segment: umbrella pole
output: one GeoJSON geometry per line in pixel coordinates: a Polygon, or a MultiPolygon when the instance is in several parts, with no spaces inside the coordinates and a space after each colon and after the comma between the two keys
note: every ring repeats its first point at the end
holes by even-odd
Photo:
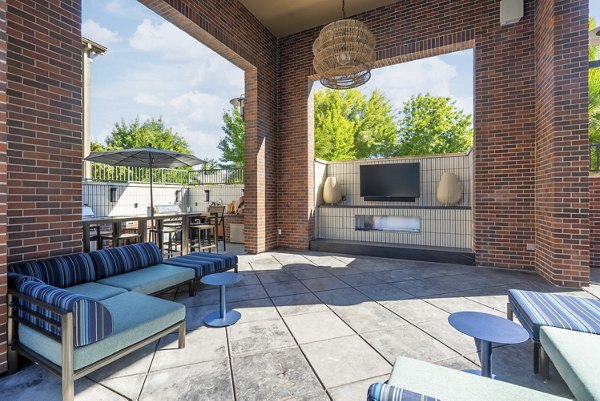
{"type": "Polygon", "coordinates": [[[151,224],[151,229],[154,229],[154,214],[153,193],[153,168],[152,155],[150,155],[149,158],[149,163],[150,183],[150,204],[151,210],[150,208],[151,224]]]}

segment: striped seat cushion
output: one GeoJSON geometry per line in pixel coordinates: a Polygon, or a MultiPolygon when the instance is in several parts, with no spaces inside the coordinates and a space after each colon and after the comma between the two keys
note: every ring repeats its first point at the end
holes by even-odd
{"type": "MultiPolygon", "coordinates": [[[[58,308],[63,311],[73,313],[74,329],[74,346],[84,346],[99,341],[112,333],[113,324],[111,314],[103,304],[81,295],[42,283],[31,281],[23,281],[17,289],[19,292],[58,308]]],[[[61,337],[61,318],[59,314],[50,311],[42,306],[35,305],[19,298],[19,304],[23,309],[19,309],[19,318],[51,334],[61,337]],[[39,313],[58,325],[53,325],[27,312],[39,313]]]]}
{"type": "Polygon", "coordinates": [[[14,263],[8,266],[8,272],[34,277],[49,285],[61,288],[68,287],[96,280],[96,276],[93,262],[89,254],[83,253],[69,255],[43,260],[14,263]]]}
{"type": "Polygon", "coordinates": [[[196,270],[196,278],[200,278],[206,275],[227,270],[236,267],[238,263],[238,259],[236,255],[220,254],[214,254],[202,252],[196,252],[190,254],[167,259],[162,263],[178,266],[192,268],[196,270]]]}
{"type": "Polygon", "coordinates": [[[367,401],[439,401],[435,398],[431,397],[388,384],[380,383],[375,383],[368,388],[367,401]]]}
{"type": "Polygon", "coordinates": [[[595,334],[600,334],[600,300],[587,298],[559,295],[540,292],[526,291],[511,289],[508,296],[509,301],[516,316],[535,342],[540,340],[540,326],[548,326],[595,334]]]}
{"type": "Polygon", "coordinates": [[[163,259],[162,254],[157,245],[151,241],[144,243],[130,245],[100,250],[89,253],[95,265],[97,279],[101,279],[155,265],[162,263],[163,259]]]}

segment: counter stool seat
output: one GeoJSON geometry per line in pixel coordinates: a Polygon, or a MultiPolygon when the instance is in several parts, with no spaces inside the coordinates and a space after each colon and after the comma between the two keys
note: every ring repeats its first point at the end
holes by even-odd
{"type": "Polygon", "coordinates": [[[195,242],[191,240],[190,249],[195,250],[202,251],[208,249],[211,253],[213,248],[214,248],[218,254],[218,248],[216,242],[217,236],[216,238],[215,226],[210,224],[205,224],[202,223],[198,224],[194,224],[190,225],[190,230],[197,230],[197,238],[195,242]]]}

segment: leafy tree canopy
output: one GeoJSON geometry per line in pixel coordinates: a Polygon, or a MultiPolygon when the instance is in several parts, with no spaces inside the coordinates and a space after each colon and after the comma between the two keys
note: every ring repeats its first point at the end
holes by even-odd
{"type": "Polygon", "coordinates": [[[466,114],[456,106],[456,102],[447,97],[420,94],[412,97],[404,105],[400,115],[399,125],[398,150],[397,154],[401,156],[452,153],[462,152],[466,151],[472,146],[473,136],[471,115],[466,114]]]}
{"type": "Polygon", "coordinates": [[[149,143],[155,148],[189,154],[192,153],[186,140],[179,133],[175,132],[170,128],[166,127],[162,118],[150,118],[141,122],[139,117],[129,123],[124,120],[115,124],[112,131],[105,140],[105,146],[95,142],[91,144],[92,151],[111,150],[142,148],[147,147],[149,143]]]}
{"type": "MultiPolygon", "coordinates": [[[[589,71],[589,143],[600,143],[600,68],[591,68],[589,71]]],[[[600,51],[600,46],[589,46],[589,60],[595,60],[598,58],[600,51]]],[[[589,18],[589,30],[596,28],[596,24],[593,18],[589,18]]]]}
{"type": "Polygon", "coordinates": [[[368,97],[357,89],[338,91],[326,89],[316,92],[314,97],[315,119],[314,125],[315,135],[315,156],[327,160],[345,160],[378,157],[388,157],[393,155],[396,141],[396,125],[392,109],[388,99],[380,92],[376,90],[368,97]]]}
{"type": "Polygon", "coordinates": [[[244,133],[244,122],[237,107],[234,107],[230,114],[229,112],[223,112],[223,123],[222,130],[224,131],[225,135],[220,141],[217,147],[222,153],[220,160],[220,166],[223,168],[230,168],[235,167],[240,168],[244,167],[245,136],[244,133]]]}

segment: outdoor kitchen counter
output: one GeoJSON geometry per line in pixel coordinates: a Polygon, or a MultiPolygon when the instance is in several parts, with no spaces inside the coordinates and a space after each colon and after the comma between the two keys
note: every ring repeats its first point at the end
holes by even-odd
{"type": "MultiPolygon", "coordinates": [[[[138,223],[138,229],[142,236],[142,241],[147,243],[148,239],[147,221],[153,218],[146,215],[128,215],[124,216],[102,216],[86,217],[82,218],[83,232],[83,252],[90,252],[90,227],[95,226],[113,224],[112,232],[114,237],[118,236],[121,230],[121,223],[130,221],[134,221],[138,223]]],[[[161,226],[163,220],[181,218],[182,224],[182,254],[189,254],[189,230],[190,220],[194,218],[210,217],[209,213],[205,211],[199,212],[184,212],[162,213],[154,215],[153,219],[157,222],[157,226],[161,226]]]]}

